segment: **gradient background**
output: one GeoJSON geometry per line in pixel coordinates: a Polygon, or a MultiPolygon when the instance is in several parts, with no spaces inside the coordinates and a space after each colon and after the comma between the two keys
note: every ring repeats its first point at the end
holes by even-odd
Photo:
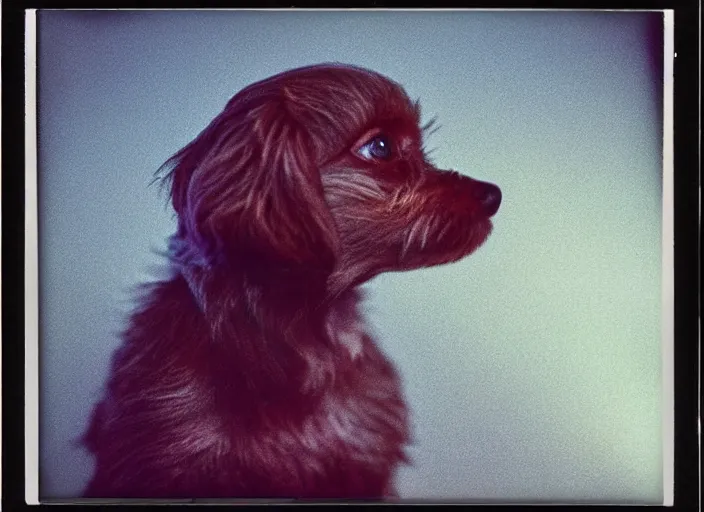
{"type": "Polygon", "coordinates": [[[398,482],[401,497],[517,501],[660,502],[663,498],[661,424],[662,408],[660,346],[662,82],[657,16],[642,13],[432,12],[53,12],[39,13],[40,344],[40,497],[77,497],[92,472],[92,457],[72,443],[86,426],[91,407],[100,396],[119,331],[132,304],[129,291],[140,281],[153,279],[164,262],[157,254],[176,225],[165,199],[149,181],[160,164],[199,133],[235,92],[252,82],[293,67],[331,60],[366,66],[395,79],[423,103],[425,120],[437,114],[442,128],[429,139],[437,165],[499,184],[505,197],[491,238],[475,255],[456,264],[414,272],[382,275],[369,284],[368,318],[382,346],[400,368],[412,413],[415,445],[409,450],[416,464],[399,471],[398,482]]]}

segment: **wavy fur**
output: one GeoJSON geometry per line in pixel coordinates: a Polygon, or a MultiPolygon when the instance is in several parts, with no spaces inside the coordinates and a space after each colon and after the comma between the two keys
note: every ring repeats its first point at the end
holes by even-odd
{"type": "Polygon", "coordinates": [[[84,494],[91,497],[146,498],[282,498],[377,499],[395,496],[393,478],[411,436],[399,376],[368,333],[358,307],[361,297],[358,286],[381,272],[406,270],[456,261],[480,246],[492,230],[490,220],[501,198],[497,187],[433,167],[423,150],[419,108],[396,83],[372,71],[335,63],[292,70],[251,85],[238,93],[196,139],[168,160],[162,170],[179,223],[169,246],[171,278],[144,287],[139,305],[123,335],[124,343],[115,354],[104,398],[97,404],[82,442],[96,457],[96,471],[84,494]],[[391,155],[369,158],[359,148],[365,133],[372,137],[382,135],[391,155]]]}

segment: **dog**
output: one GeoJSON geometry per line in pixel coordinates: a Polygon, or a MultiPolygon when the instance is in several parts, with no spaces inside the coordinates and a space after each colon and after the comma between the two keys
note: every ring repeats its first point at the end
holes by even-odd
{"type": "Polygon", "coordinates": [[[454,262],[474,252],[488,237],[502,197],[498,186],[435,167],[427,157],[422,138],[433,123],[420,126],[420,108],[396,82],[365,68],[339,64],[321,64],[291,70],[250,85],[231,98],[223,110],[194,140],[166,162],[157,175],[168,188],[178,224],[169,242],[169,278],[146,285],[114,356],[104,398],[96,405],[82,441],[96,459],[96,470],[83,496],[107,498],[271,498],[346,500],[380,500],[398,497],[393,481],[396,469],[409,461],[404,450],[412,439],[399,375],[369,334],[360,312],[361,285],[382,272],[404,271],[454,262]]]}

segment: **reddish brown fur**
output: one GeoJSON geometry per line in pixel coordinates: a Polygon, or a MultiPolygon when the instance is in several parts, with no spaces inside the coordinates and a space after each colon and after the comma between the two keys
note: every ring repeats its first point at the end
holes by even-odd
{"type": "Polygon", "coordinates": [[[374,72],[344,65],[321,65],[293,70],[251,85],[233,97],[219,116],[193,141],[165,164],[179,226],[171,242],[172,279],[147,285],[114,359],[105,397],[97,405],[83,442],[96,455],[97,469],[84,495],[94,497],[204,498],[211,497],[380,498],[394,496],[393,477],[409,439],[407,414],[397,373],[366,332],[357,306],[361,298],[357,287],[381,272],[406,270],[456,261],[474,251],[487,237],[501,197],[498,188],[449,171],[436,170],[423,153],[419,106],[412,103],[399,85],[374,72]],[[392,154],[370,157],[367,142],[381,133],[392,154]]]}

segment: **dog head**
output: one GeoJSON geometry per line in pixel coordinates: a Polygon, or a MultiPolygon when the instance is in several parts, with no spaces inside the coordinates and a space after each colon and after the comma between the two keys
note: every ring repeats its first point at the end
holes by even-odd
{"type": "Polygon", "coordinates": [[[406,270],[456,261],[482,245],[492,229],[490,218],[497,210],[502,196],[498,187],[453,172],[436,169],[425,156],[418,103],[412,103],[400,85],[379,74],[358,67],[330,64],[295,69],[250,85],[232,98],[225,108],[197,138],[168,161],[173,206],[179,218],[179,235],[194,261],[207,265],[236,262],[267,275],[280,273],[323,279],[329,292],[335,294],[366,281],[381,272],[406,270]]]}

